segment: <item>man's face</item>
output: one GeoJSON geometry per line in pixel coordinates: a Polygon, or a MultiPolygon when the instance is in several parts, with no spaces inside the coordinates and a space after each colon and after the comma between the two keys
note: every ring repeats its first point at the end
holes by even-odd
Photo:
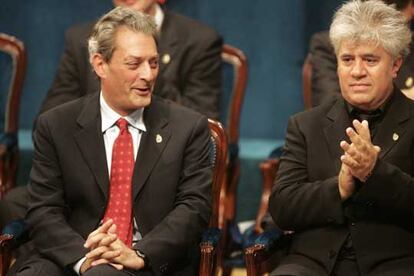
{"type": "Polygon", "coordinates": [[[115,49],[109,62],[105,62],[99,54],[95,55],[92,60],[96,72],[101,80],[102,93],[109,106],[121,115],[124,116],[139,108],[144,107],[150,104],[156,78],[158,74],[158,55],[155,40],[151,35],[133,31],[123,26],[118,28],[115,37],[115,49]]]}
{"type": "Polygon", "coordinates": [[[391,55],[386,52],[383,47],[370,42],[360,43],[356,44],[345,40],[341,45],[337,56],[338,62],[337,70],[342,96],[350,104],[363,110],[373,110],[382,105],[393,91],[393,80],[397,75],[398,70],[401,65],[402,58],[400,57],[393,61],[391,55]]]}
{"type": "Polygon", "coordinates": [[[156,0],[113,0],[114,5],[117,6],[128,7],[138,11],[152,15],[154,15],[155,11],[155,6],[157,2],[156,0]]]}

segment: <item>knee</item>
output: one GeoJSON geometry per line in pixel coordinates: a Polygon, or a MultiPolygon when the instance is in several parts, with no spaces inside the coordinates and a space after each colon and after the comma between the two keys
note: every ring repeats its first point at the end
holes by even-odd
{"type": "Polygon", "coordinates": [[[93,267],[89,269],[84,273],[81,275],[86,276],[123,276],[128,275],[121,271],[120,271],[116,269],[110,265],[106,264],[102,264],[104,265],[99,265],[95,267],[93,267]]]}

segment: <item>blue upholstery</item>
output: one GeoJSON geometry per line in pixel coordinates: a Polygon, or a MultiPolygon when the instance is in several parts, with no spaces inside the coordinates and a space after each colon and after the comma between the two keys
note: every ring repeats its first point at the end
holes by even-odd
{"type": "Polygon", "coordinates": [[[5,226],[2,231],[2,235],[9,235],[13,236],[12,245],[14,247],[16,247],[23,243],[27,241],[29,237],[29,230],[28,226],[24,220],[22,219],[17,219],[19,220],[14,220],[5,226]]]}
{"type": "Polygon", "coordinates": [[[7,150],[10,150],[17,146],[18,142],[18,139],[16,134],[14,133],[0,133],[0,144],[5,145],[7,148],[7,150]]]}
{"type": "Polygon", "coordinates": [[[220,239],[221,234],[221,230],[217,228],[210,228],[204,232],[202,238],[201,243],[205,243],[210,245],[216,248],[220,239]]]}

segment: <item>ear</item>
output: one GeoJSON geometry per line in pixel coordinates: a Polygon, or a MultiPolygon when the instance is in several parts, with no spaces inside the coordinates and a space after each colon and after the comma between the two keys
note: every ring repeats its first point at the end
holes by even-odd
{"type": "Polygon", "coordinates": [[[99,54],[94,54],[91,58],[91,63],[94,70],[100,79],[105,79],[107,75],[107,64],[104,60],[102,56],[99,54]]]}
{"type": "Polygon", "coordinates": [[[395,78],[397,77],[397,74],[402,64],[403,60],[402,56],[400,54],[394,61],[392,67],[392,77],[395,78]]]}

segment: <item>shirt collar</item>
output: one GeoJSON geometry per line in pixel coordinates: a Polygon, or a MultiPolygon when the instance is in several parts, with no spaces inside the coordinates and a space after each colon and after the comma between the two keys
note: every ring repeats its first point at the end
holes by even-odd
{"type": "Polygon", "coordinates": [[[140,108],[126,116],[122,116],[112,109],[105,100],[101,91],[100,96],[100,103],[102,123],[102,133],[103,133],[114,125],[118,119],[122,117],[128,121],[129,125],[137,129],[146,132],[146,127],[143,120],[143,114],[144,108],[140,108]]]}
{"type": "Polygon", "coordinates": [[[344,100],[349,115],[353,116],[361,114],[378,114],[382,115],[387,111],[389,107],[392,103],[394,98],[394,91],[393,91],[386,101],[379,107],[377,109],[370,111],[365,111],[361,110],[344,100]]]}
{"type": "Polygon", "coordinates": [[[161,28],[164,18],[164,13],[160,5],[156,4],[155,9],[154,21],[155,21],[157,28],[158,32],[159,30],[160,32],[161,28]]]}

